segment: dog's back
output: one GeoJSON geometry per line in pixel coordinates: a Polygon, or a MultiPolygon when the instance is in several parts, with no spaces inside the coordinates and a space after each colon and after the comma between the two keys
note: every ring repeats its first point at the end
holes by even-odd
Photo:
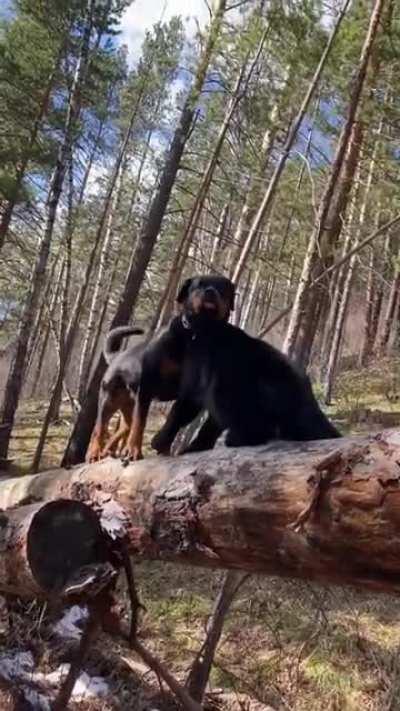
{"type": "Polygon", "coordinates": [[[193,359],[192,387],[199,397],[199,383],[203,383],[201,396],[205,405],[223,428],[228,430],[227,444],[238,446],[259,444],[277,437],[295,440],[307,440],[336,437],[340,436],[321,410],[314,396],[309,378],[276,348],[265,342],[252,337],[231,324],[219,323],[212,328],[200,329],[190,348],[189,357],[193,359]]]}
{"type": "Polygon", "coordinates": [[[114,348],[118,337],[121,342],[123,336],[116,336],[113,342],[110,338],[113,348],[103,351],[108,367],[102,381],[102,388],[108,390],[113,387],[134,387],[140,376],[143,354],[147,346],[146,339],[129,347],[123,351],[118,351],[114,348]]]}

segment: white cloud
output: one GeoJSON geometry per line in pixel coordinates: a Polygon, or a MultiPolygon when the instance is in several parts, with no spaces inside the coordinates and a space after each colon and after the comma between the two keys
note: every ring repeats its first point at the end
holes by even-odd
{"type": "Polygon", "coordinates": [[[205,0],[134,0],[125,11],[121,19],[120,27],[121,31],[120,42],[127,45],[131,63],[135,64],[139,57],[141,46],[146,30],[151,28],[157,21],[167,21],[175,15],[180,15],[185,23],[186,36],[189,41],[195,35],[198,24],[202,30],[209,20],[209,12],[205,0]]]}

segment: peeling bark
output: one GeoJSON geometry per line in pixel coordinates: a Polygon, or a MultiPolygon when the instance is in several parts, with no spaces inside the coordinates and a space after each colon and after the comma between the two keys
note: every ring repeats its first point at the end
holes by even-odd
{"type": "Polygon", "coordinates": [[[28,496],[35,499],[72,498],[88,504],[100,515],[102,527],[114,537],[124,537],[130,553],[140,558],[165,560],[208,567],[233,569],[307,579],[336,584],[350,584],[378,591],[400,593],[400,431],[390,431],[377,435],[304,443],[274,443],[256,448],[218,448],[213,451],[176,458],[153,458],[124,467],[120,461],[111,459],[92,465],[79,466],[71,470],[57,470],[31,477],[5,481],[0,487],[0,507],[20,504],[28,496]]]}

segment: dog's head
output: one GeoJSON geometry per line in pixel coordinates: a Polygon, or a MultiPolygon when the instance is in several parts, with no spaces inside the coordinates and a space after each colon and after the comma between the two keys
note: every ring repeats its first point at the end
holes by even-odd
{"type": "Polygon", "coordinates": [[[181,311],[186,317],[197,316],[203,316],[208,319],[224,321],[228,321],[230,313],[234,309],[235,288],[233,283],[228,278],[221,276],[215,276],[201,275],[187,279],[181,287],[177,297],[177,302],[181,311]]]}

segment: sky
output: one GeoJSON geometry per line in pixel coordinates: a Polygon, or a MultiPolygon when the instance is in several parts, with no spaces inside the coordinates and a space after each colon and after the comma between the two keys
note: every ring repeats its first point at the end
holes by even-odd
{"type": "Polygon", "coordinates": [[[119,41],[128,47],[130,62],[134,65],[140,56],[140,48],[144,38],[145,31],[153,26],[157,21],[166,21],[175,15],[181,15],[185,23],[186,36],[189,40],[195,35],[198,24],[202,30],[209,20],[209,11],[205,0],[134,0],[125,11],[121,20],[119,41]]]}
{"type": "MultiPolygon", "coordinates": [[[[140,53],[140,49],[146,29],[151,29],[152,25],[161,20],[168,20],[175,15],[180,15],[185,20],[186,32],[188,39],[194,36],[197,27],[196,21],[202,29],[209,20],[209,12],[206,0],[133,0],[124,12],[121,20],[119,41],[128,47],[131,63],[135,65],[140,53]]],[[[11,10],[12,0],[0,0],[0,16],[6,17],[11,10]]],[[[212,0],[208,3],[212,6],[212,0]]]]}

